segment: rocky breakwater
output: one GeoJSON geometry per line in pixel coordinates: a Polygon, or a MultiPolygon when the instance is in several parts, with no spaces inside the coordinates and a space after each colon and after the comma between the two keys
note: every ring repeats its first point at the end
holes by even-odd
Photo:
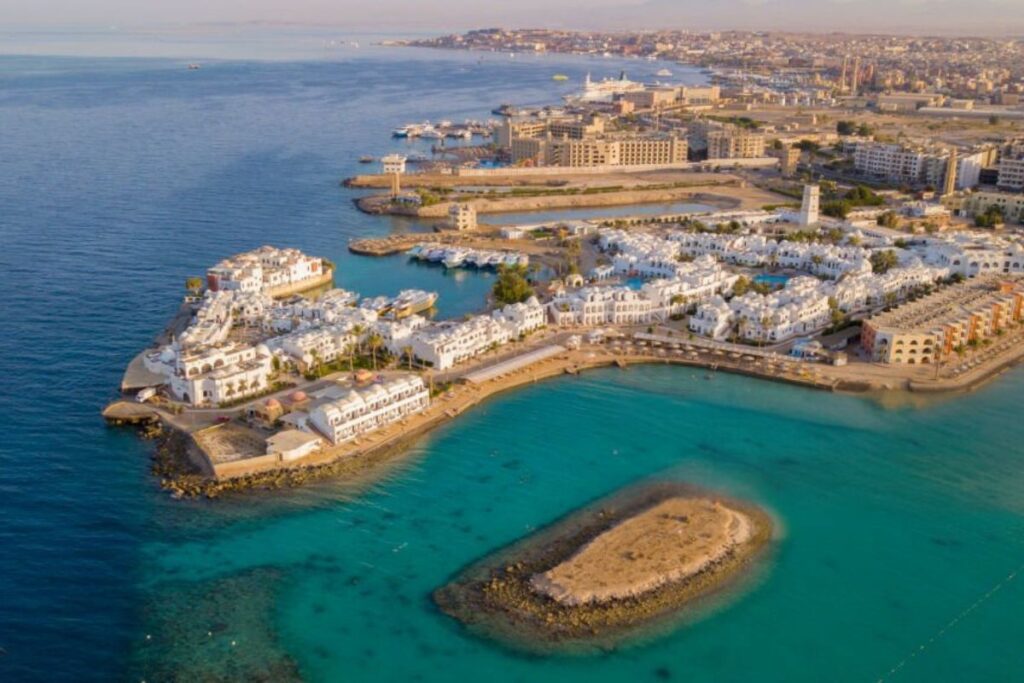
{"type": "Polygon", "coordinates": [[[696,607],[746,576],[769,545],[772,537],[772,519],[760,508],[673,482],[632,488],[590,506],[464,570],[453,582],[435,591],[434,598],[440,608],[476,632],[531,651],[607,649],[632,636],[664,630],[695,612],[696,607]]]}

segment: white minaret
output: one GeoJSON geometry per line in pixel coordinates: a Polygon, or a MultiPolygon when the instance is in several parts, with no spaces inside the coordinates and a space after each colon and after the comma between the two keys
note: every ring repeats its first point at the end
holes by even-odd
{"type": "Polygon", "coordinates": [[[820,187],[817,185],[804,185],[803,197],[800,214],[800,226],[807,226],[817,224],[819,219],[820,187]]]}

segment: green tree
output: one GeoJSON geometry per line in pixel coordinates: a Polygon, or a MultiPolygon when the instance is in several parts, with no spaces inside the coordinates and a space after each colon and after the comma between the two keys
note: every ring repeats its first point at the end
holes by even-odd
{"type": "Polygon", "coordinates": [[[185,286],[186,290],[194,295],[199,293],[203,286],[203,282],[202,278],[193,276],[186,279],[185,286]]]}
{"type": "Polygon", "coordinates": [[[888,211],[878,216],[876,221],[878,225],[886,228],[895,229],[899,227],[900,223],[898,215],[892,211],[888,211]]]}
{"type": "Polygon", "coordinates": [[[747,276],[740,276],[732,286],[732,291],[735,296],[741,296],[750,290],[752,282],[747,276]]]}
{"type": "Polygon", "coordinates": [[[377,353],[384,343],[383,338],[378,333],[374,332],[369,335],[367,342],[370,349],[372,357],[373,368],[376,372],[378,368],[377,353]]]}
{"type": "Polygon", "coordinates": [[[855,130],[856,130],[855,123],[851,121],[841,120],[836,123],[836,133],[843,136],[848,136],[854,134],[855,130]]]}
{"type": "Polygon", "coordinates": [[[513,266],[501,265],[499,269],[497,279],[493,287],[492,294],[497,302],[503,304],[509,304],[522,302],[534,295],[534,291],[526,277],[527,270],[522,266],[513,266]]]}
{"type": "Polygon", "coordinates": [[[898,257],[895,251],[891,250],[885,250],[872,253],[870,261],[874,274],[883,274],[898,264],[898,257]]]}

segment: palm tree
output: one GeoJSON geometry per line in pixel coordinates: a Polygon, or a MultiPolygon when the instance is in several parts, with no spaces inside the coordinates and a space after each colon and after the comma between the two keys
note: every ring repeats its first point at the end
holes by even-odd
{"type": "Polygon", "coordinates": [[[377,351],[383,344],[383,338],[375,332],[372,332],[368,337],[367,342],[371,351],[373,363],[373,369],[377,371],[377,351]]]}
{"type": "Polygon", "coordinates": [[[414,355],[412,347],[407,345],[403,349],[403,353],[405,354],[407,361],[409,370],[412,371],[413,367],[413,361],[414,355]]]}
{"type": "Polygon", "coordinates": [[[350,373],[354,373],[354,360],[357,344],[357,342],[354,338],[346,343],[345,348],[349,361],[349,369],[350,373]]]}

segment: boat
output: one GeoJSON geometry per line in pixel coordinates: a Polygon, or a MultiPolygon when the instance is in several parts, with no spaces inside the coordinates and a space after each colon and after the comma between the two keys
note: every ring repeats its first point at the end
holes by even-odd
{"type": "Polygon", "coordinates": [[[359,304],[359,308],[373,311],[380,315],[387,313],[393,307],[393,300],[385,296],[379,296],[362,300],[359,304]]]}
{"type": "Polygon", "coordinates": [[[643,83],[630,81],[623,70],[617,79],[607,78],[597,81],[592,80],[589,71],[585,77],[583,91],[575,95],[566,96],[566,100],[584,102],[610,102],[617,95],[633,92],[643,91],[645,87],[643,83]]]}
{"type": "Polygon", "coordinates": [[[403,127],[395,128],[392,132],[393,137],[400,138],[406,138],[410,137],[410,126],[401,126],[403,127]]]}
{"type": "Polygon", "coordinates": [[[445,137],[442,132],[432,127],[428,128],[424,128],[420,133],[420,136],[426,139],[442,139],[445,137]]]}
{"type": "Polygon", "coordinates": [[[461,266],[466,259],[467,255],[465,251],[458,249],[454,249],[447,253],[443,261],[444,266],[447,268],[455,268],[461,266]]]}
{"type": "Polygon", "coordinates": [[[396,318],[403,318],[415,314],[430,310],[437,301],[438,295],[436,292],[429,292],[421,290],[403,290],[395,299],[390,313],[396,318]]]}
{"type": "Polygon", "coordinates": [[[656,72],[656,75],[660,77],[669,77],[673,75],[673,72],[666,68],[663,68],[656,72]]]}
{"type": "Polygon", "coordinates": [[[568,76],[564,74],[556,74],[552,76],[552,80],[557,81],[565,81],[570,80],[568,76]]]}
{"type": "Polygon", "coordinates": [[[364,164],[373,163],[375,160],[374,156],[364,155],[359,157],[359,162],[364,164]]]}
{"type": "Polygon", "coordinates": [[[201,65],[197,63],[191,63],[187,65],[187,69],[190,70],[199,70],[201,67],[201,65]]]}

